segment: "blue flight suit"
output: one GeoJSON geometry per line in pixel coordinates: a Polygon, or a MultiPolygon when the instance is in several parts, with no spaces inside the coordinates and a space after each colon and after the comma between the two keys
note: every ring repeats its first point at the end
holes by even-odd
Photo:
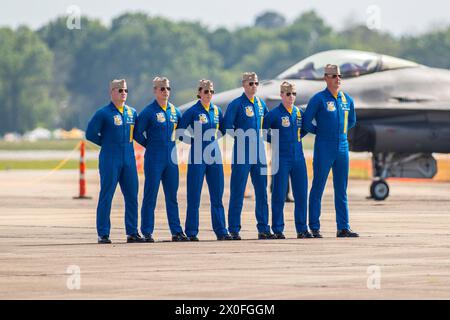
{"type": "MultiPolygon", "coordinates": [[[[276,173],[272,175],[273,182],[272,199],[272,229],[274,233],[283,233],[284,227],[284,221],[283,212],[289,180],[289,176],[291,177],[295,206],[294,212],[296,231],[300,233],[308,230],[307,223],[307,194],[308,182],[307,171],[302,144],[302,138],[308,133],[302,128],[303,116],[303,111],[294,105],[291,114],[281,103],[279,106],[273,109],[265,116],[263,125],[264,129],[278,130],[279,137],[279,141],[277,145],[272,140],[272,168],[279,168],[276,173]]],[[[271,142],[271,132],[269,130],[268,141],[271,142]]]]}
{"type": "Polygon", "coordinates": [[[89,122],[86,132],[86,138],[90,141],[100,146],[99,163],[100,181],[101,187],[97,210],[97,228],[98,236],[109,236],[111,227],[110,220],[111,205],[113,197],[117,184],[119,182],[125,201],[125,219],[126,235],[138,234],[137,226],[138,212],[138,179],[133,144],[133,134],[135,123],[137,118],[137,114],[135,109],[125,105],[123,115],[112,102],[96,112],[89,122]]]}
{"type": "Polygon", "coordinates": [[[179,129],[186,129],[190,126],[192,137],[183,136],[183,141],[191,145],[187,175],[187,209],[185,230],[187,237],[192,237],[197,236],[199,229],[199,210],[202,188],[205,175],[209,190],[210,196],[212,224],[214,232],[218,236],[227,235],[224,209],[222,201],[224,189],[224,177],[222,159],[218,143],[219,133],[221,136],[223,116],[220,108],[211,103],[208,112],[199,100],[197,103],[184,112],[178,126],[179,129]],[[208,129],[208,133],[203,140],[204,134],[208,129]],[[200,129],[196,131],[196,127],[200,129]]]}
{"type": "Polygon", "coordinates": [[[135,132],[135,140],[146,148],[144,159],[144,163],[145,181],[143,203],[141,211],[141,232],[144,234],[152,234],[154,230],[155,210],[160,183],[162,181],[165,196],[166,210],[170,230],[173,235],[183,232],[180,223],[177,196],[179,181],[179,174],[175,138],[175,131],[181,115],[180,111],[173,105],[169,103],[165,111],[155,100],[139,114],[135,132]]]}
{"type": "Polygon", "coordinates": [[[356,122],[356,116],[353,99],[341,90],[335,98],[327,88],[312,97],[307,106],[304,116],[304,127],[307,131],[316,135],[314,149],[313,169],[314,173],[314,177],[309,199],[309,226],[311,230],[320,230],[320,225],[321,201],[322,196],[331,167],[333,171],[334,197],[336,214],[337,230],[350,229],[347,196],[347,189],[349,166],[348,144],[347,135],[348,130],[354,126],[356,122]],[[316,124],[312,124],[315,118],[316,124]]]}
{"type": "Polygon", "coordinates": [[[224,118],[224,130],[234,136],[234,144],[232,168],[230,187],[230,198],[228,214],[229,230],[232,233],[239,233],[241,226],[241,214],[243,206],[244,195],[249,173],[254,187],[256,201],[255,212],[258,232],[271,232],[268,223],[267,175],[261,173],[261,170],[267,170],[267,165],[265,156],[265,152],[262,134],[262,129],[264,118],[268,111],[265,102],[255,96],[253,104],[244,93],[242,95],[234,100],[228,106],[224,118]],[[238,145],[239,135],[250,131],[256,132],[256,134],[249,138],[245,138],[244,147],[238,145]]]}

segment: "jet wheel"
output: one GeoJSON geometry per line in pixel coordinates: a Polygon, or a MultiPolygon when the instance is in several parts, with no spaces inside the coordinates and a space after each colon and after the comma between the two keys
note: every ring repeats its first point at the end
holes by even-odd
{"type": "Polygon", "coordinates": [[[389,195],[389,187],[387,183],[383,180],[379,180],[377,181],[373,181],[370,188],[370,192],[371,196],[374,200],[381,201],[386,199],[389,195]]]}

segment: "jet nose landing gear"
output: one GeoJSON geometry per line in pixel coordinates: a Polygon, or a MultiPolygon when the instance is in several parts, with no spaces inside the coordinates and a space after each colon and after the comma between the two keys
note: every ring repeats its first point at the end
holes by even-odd
{"type": "Polygon", "coordinates": [[[389,195],[389,187],[386,181],[384,180],[375,180],[377,181],[373,181],[370,187],[370,191],[371,199],[373,199],[377,201],[381,201],[386,199],[389,195]]]}
{"type": "Polygon", "coordinates": [[[370,188],[370,198],[379,201],[385,200],[389,195],[389,187],[385,179],[390,177],[405,178],[433,178],[437,171],[437,165],[436,161],[431,154],[421,153],[412,154],[402,153],[391,153],[374,153],[372,159],[374,180],[373,181],[370,188]]]}

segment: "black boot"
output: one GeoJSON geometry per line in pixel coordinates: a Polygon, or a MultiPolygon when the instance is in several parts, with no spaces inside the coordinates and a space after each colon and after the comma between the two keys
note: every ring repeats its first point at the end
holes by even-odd
{"type": "Polygon", "coordinates": [[[271,233],[270,234],[270,230],[269,232],[262,232],[258,233],[258,239],[261,240],[276,239],[275,235],[271,233]]]}
{"type": "Polygon", "coordinates": [[[320,232],[320,230],[311,230],[312,236],[315,238],[323,238],[323,237],[320,232]]]}
{"type": "Polygon", "coordinates": [[[128,235],[127,236],[127,243],[143,243],[145,242],[144,238],[142,238],[137,232],[136,234],[128,235]]]}
{"type": "Polygon", "coordinates": [[[313,238],[313,236],[309,231],[305,231],[303,232],[297,233],[297,238],[300,239],[309,238],[313,238]]]}
{"type": "Polygon", "coordinates": [[[359,237],[359,234],[355,232],[354,232],[350,229],[342,229],[337,231],[337,237],[341,238],[346,237],[359,237]]]}
{"type": "Polygon", "coordinates": [[[218,235],[217,238],[218,241],[233,240],[231,236],[228,234],[224,234],[222,235],[218,235]]]}
{"type": "Polygon", "coordinates": [[[188,237],[182,232],[181,232],[179,233],[178,233],[172,236],[172,241],[174,242],[178,242],[189,241],[188,237]]]}
{"type": "Polygon", "coordinates": [[[106,236],[99,236],[98,239],[98,243],[101,244],[110,244],[112,243],[110,239],[109,240],[109,236],[105,235],[106,236]]]}
{"type": "Polygon", "coordinates": [[[241,240],[241,238],[239,234],[240,233],[230,233],[232,240],[241,240]]]}
{"type": "Polygon", "coordinates": [[[146,242],[153,243],[155,242],[152,236],[152,234],[144,234],[143,237],[144,237],[144,241],[146,242]]]}

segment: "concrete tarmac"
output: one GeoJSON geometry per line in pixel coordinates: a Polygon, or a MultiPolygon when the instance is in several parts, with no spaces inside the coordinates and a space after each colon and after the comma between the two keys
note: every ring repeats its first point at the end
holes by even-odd
{"type": "MultiPolygon", "coordinates": [[[[99,189],[97,170],[87,171],[88,191],[93,200],[72,200],[78,192],[78,172],[66,170],[47,175],[42,171],[0,171],[0,299],[433,299],[450,299],[450,182],[390,181],[391,195],[384,203],[366,199],[370,182],[366,180],[349,180],[349,195],[351,227],[362,236],[357,239],[337,239],[333,199],[332,180],[328,181],[322,208],[322,225],[323,239],[296,239],[293,217],[293,203],[285,204],[286,240],[257,240],[253,198],[245,199],[242,229],[243,241],[217,242],[212,231],[207,184],[204,185],[200,213],[200,243],[171,243],[168,229],[162,190],[159,194],[156,215],[155,244],[125,244],[123,201],[119,187],[113,202],[111,239],[114,245],[100,245],[96,244],[95,215],[99,189]]],[[[185,176],[182,174],[179,193],[180,216],[184,227],[186,204],[185,176]]],[[[227,212],[229,195],[229,177],[226,177],[224,204],[227,212]]],[[[140,176],[140,200],[142,197],[144,176],[140,176]]]]}

